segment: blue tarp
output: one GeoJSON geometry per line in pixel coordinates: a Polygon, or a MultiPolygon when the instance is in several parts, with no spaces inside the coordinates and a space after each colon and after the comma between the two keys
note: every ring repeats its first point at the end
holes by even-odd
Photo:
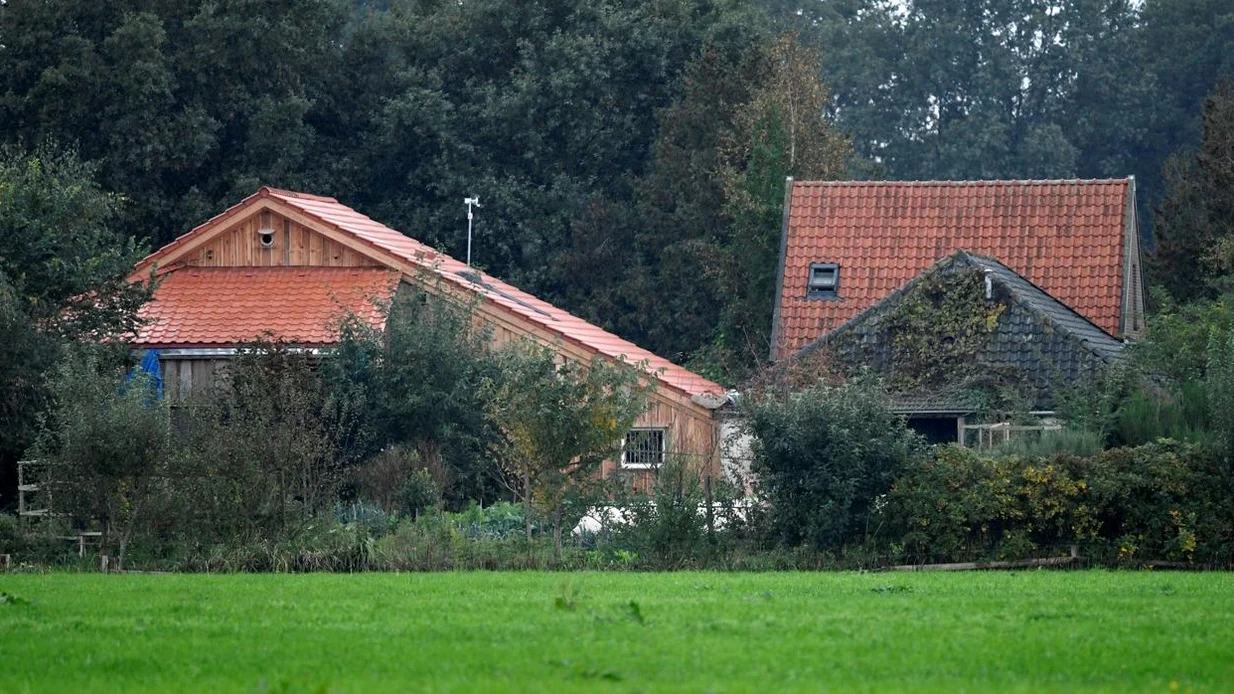
{"type": "Polygon", "coordinates": [[[136,376],[139,370],[145,373],[157,399],[163,399],[163,383],[159,359],[160,353],[158,349],[151,349],[146,351],[139,366],[133,368],[126,377],[125,381],[126,385],[136,376]]]}

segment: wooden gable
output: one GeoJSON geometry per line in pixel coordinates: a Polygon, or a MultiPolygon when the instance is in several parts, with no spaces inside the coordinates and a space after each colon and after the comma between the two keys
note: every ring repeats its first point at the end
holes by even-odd
{"type": "Polygon", "coordinates": [[[293,266],[318,267],[380,267],[384,265],[369,256],[332,239],[318,231],[271,210],[258,210],[233,222],[211,235],[210,239],[186,254],[183,260],[185,265],[199,267],[270,267],[293,266]]]}

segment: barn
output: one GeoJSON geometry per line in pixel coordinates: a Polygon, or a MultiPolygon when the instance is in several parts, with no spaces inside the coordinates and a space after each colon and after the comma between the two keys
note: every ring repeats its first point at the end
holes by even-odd
{"type": "Polygon", "coordinates": [[[338,340],[336,325],[349,312],[379,329],[385,321],[382,306],[404,285],[475,299],[477,317],[490,328],[495,344],[526,338],[554,349],[562,358],[587,363],[596,357],[625,360],[644,369],[656,385],[650,408],[627,436],[626,452],[603,466],[604,476],[623,471],[644,488],[659,465],[671,456],[688,462],[704,475],[719,476],[723,469],[721,435],[730,401],[723,388],[713,382],[380,223],[328,197],[265,187],[141,260],[130,274],[130,282],[158,277],[154,298],[142,310],[144,325],[135,339],[136,347],[157,355],[168,398],[180,399],[209,386],[238,349],[260,338],[276,339],[301,348],[327,351],[338,340]]]}

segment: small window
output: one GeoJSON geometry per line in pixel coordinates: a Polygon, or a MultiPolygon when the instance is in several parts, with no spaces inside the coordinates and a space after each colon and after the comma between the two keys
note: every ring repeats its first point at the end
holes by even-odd
{"type": "Polygon", "coordinates": [[[837,296],[839,267],[833,263],[811,263],[810,268],[807,289],[807,296],[814,298],[832,298],[837,296]]]}
{"type": "Polygon", "coordinates": [[[274,236],[275,230],[273,226],[270,211],[261,213],[259,228],[257,229],[260,245],[263,249],[273,248],[274,243],[274,236]]]}
{"type": "Polygon", "coordinates": [[[623,468],[644,469],[658,467],[664,464],[666,429],[654,428],[636,428],[630,430],[623,441],[621,464],[623,468]]]}

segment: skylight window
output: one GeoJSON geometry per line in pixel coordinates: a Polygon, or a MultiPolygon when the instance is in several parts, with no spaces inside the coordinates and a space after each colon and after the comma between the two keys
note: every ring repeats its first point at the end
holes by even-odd
{"type": "Polygon", "coordinates": [[[834,263],[811,263],[807,287],[807,298],[837,298],[838,288],[839,266],[834,263]]]}

